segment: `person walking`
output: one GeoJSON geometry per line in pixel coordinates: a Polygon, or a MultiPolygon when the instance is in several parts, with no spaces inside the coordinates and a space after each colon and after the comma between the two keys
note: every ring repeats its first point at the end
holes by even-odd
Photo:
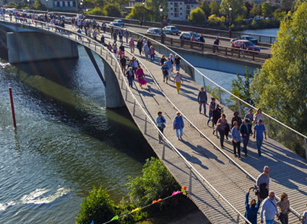
{"type": "Polygon", "coordinates": [[[176,71],[180,71],[181,58],[177,55],[176,54],[174,61],[175,61],[176,71]]]}
{"type": "Polygon", "coordinates": [[[179,92],[181,85],[183,82],[183,80],[181,74],[178,72],[177,72],[175,77],[174,78],[174,82],[176,85],[177,92],[179,95],[179,92]]]}
{"type": "MultiPolygon", "coordinates": [[[[217,131],[219,132],[220,138],[220,144],[223,149],[224,147],[224,137],[225,133],[226,125],[228,125],[228,123],[226,119],[226,115],[225,114],[221,114],[223,115],[218,120],[216,124],[217,126],[217,131]]],[[[215,129],[213,132],[214,135],[215,131],[215,129]]]]}
{"type": "Polygon", "coordinates": [[[155,59],[155,50],[152,45],[151,47],[150,45],[150,55],[151,61],[152,63],[155,59]]]}
{"type": "Polygon", "coordinates": [[[101,35],[100,41],[103,46],[105,46],[105,39],[104,35],[101,35]]]}
{"type": "Polygon", "coordinates": [[[167,60],[165,57],[165,55],[162,55],[160,61],[160,65],[164,65],[164,64],[167,60]]]}
{"type": "Polygon", "coordinates": [[[176,133],[178,140],[182,140],[183,133],[184,123],[182,116],[181,116],[180,112],[177,112],[175,117],[174,119],[173,126],[173,130],[176,130],[176,133]]]}
{"type": "Polygon", "coordinates": [[[113,52],[116,59],[117,59],[118,54],[118,50],[117,45],[115,42],[113,45],[113,52]]]}
{"type": "Polygon", "coordinates": [[[274,192],[270,192],[269,196],[263,201],[260,213],[260,217],[261,223],[264,223],[264,219],[266,224],[273,224],[275,217],[276,216],[278,220],[278,212],[276,204],[275,195],[275,193],[274,192]]]}
{"type": "MultiPolygon", "coordinates": [[[[209,117],[207,123],[208,127],[209,126],[209,122],[210,122],[213,115],[213,111],[215,110],[216,106],[215,98],[211,98],[211,101],[209,105],[209,117]]],[[[212,121],[212,128],[214,127],[214,123],[212,121]]]]}
{"type": "Polygon", "coordinates": [[[137,47],[139,51],[140,57],[142,54],[142,50],[143,44],[140,38],[139,38],[137,42],[137,47]]]}
{"type": "Polygon", "coordinates": [[[165,61],[161,68],[163,76],[163,82],[166,82],[167,85],[168,81],[168,67],[166,63],[165,61]]]}
{"type": "Polygon", "coordinates": [[[249,125],[250,121],[248,118],[246,118],[243,123],[240,127],[240,131],[242,136],[243,144],[243,151],[245,154],[246,157],[247,155],[247,146],[249,141],[249,137],[252,131],[251,130],[251,126],[249,125]]]}
{"type": "Polygon", "coordinates": [[[206,113],[207,96],[207,94],[205,90],[204,92],[204,87],[201,87],[200,91],[198,95],[198,96],[197,100],[198,98],[199,108],[199,112],[201,115],[201,109],[203,106],[204,110],[204,115],[207,116],[206,113]]]}
{"type": "Polygon", "coordinates": [[[238,158],[241,158],[240,153],[240,149],[241,137],[238,124],[237,121],[234,121],[232,130],[231,131],[232,137],[232,141],[234,152],[235,157],[237,157],[236,150],[237,148],[238,152],[238,158]]]}
{"type": "MultiPolygon", "coordinates": [[[[158,112],[158,117],[156,119],[157,126],[162,133],[163,133],[165,127],[166,127],[165,123],[166,125],[166,120],[162,114],[162,112],[158,112]]],[[[159,139],[159,143],[161,144],[162,140],[162,136],[160,134],[158,135],[159,139]]]]}
{"type": "Polygon", "coordinates": [[[288,199],[288,195],[286,193],[282,193],[281,197],[279,202],[277,202],[277,207],[278,207],[280,211],[279,215],[279,219],[281,223],[282,224],[288,224],[288,215],[290,212],[290,203],[288,199]]]}
{"type": "Polygon", "coordinates": [[[128,43],[129,35],[129,33],[127,29],[126,29],[124,33],[126,39],[126,43],[128,43]]]}
{"type": "Polygon", "coordinates": [[[249,197],[250,191],[252,187],[250,187],[247,194],[246,193],[245,206],[245,210],[246,208],[245,214],[245,218],[253,224],[257,224],[257,218],[258,212],[260,205],[261,201],[259,199],[259,195],[257,195],[257,203],[255,199],[252,199],[251,203],[249,205],[249,197]]]}
{"type": "Polygon", "coordinates": [[[243,57],[245,57],[245,51],[246,45],[243,41],[240,46],[240,48],[242,51],[241,52],[243,57]]]}
{"type": "Polygon", "coordinates": [[[218,37],[217,36],[214,42],[215,47],[214,48],[214,53],[215,51],[218,52],[218,48],[220,41],[218,37]]]}
{"type": "Polygon", "coordinates": [[[143,88],[142,85],[146,85],[147,83],[145,79],[145,75],[143,71],[143,70],[139,64],[137,67],[136,74],[136,76],[140,85],[141,88],[143,88]]]}
{"type": "Polygon", "coordinates": [[[130,87],[133,88],[133,82],[134,76],[133,72],[132,67],[129,67],[129,68],[126,73],[128,81],[130,87]]]}
{"type": "Polygon", "coordinates": [[[269,188],[269,181],[270,183],[269,170],[270,170],[268,166],[264,166],[263,171],[258,177],[256,181],[256,184],[258,188],[259,192],[259,197],[262,201],[264,199],[268,196],[269,188]]]}
{"type": "Polygon", "coordinates": [[[121,57],[120,60],[121,68],[123,73],[125,73],[125,72],[127,61],[124,55],[119,56],[121,57]]]}
{"type": "Polygon", "coordinates": [[[259,118],[258,123],[254,128],[254,134],[253,139],[254,137],[254,140],[256,135],[256,139],[258,152],[259,158],[261,155],[261,148],[263,141],[263,132],[265,136],[266,141],[267,139],[266,133],[266,129],[264,125],[263,123],[262,125],[262,120],[260,119],[259,118]]]}
{"type": "Polygon", "coordinates": [[[236,121],[239,127],[241,126],[242,122],[242,120],[240,116],[239,117],[239,112],[234,112],[234,117],[232,119],[231,124],[231,128],[233,128],[233,123],[236,121]]]}
{"type": "Polygon", "coordinates": [[[170,58],[168,58],[166,62],[166,63],[168,67],[169,80],[170,78],[171,80],[172,72],[172,63],[170,58]]]}
{"type": "Polygon", "coordinates": [[[135,46],[134,45],[134,41],[132,37],[129,42],[129,45],[131,53],[134,54],[134,50],[135,46]]]}
{"type": "Polygon", "coordinates": [[[149,58],[150,50],[146,42],[144,46],[145,59],[148,60],[149,58]]]}
{"type": "Polygon", "coordinates": [[[254,122],[256,125],[261,118],[262,122],[263,124],[264,122],[264,117],[262,113],[262,110],[260,109],[258,109],[254,116],[254,122]]]}
{"type": "Polygon", "coordinates": [[[303,214],[302,219],[302,224],[307,224],[307,203],[306,206],[306,210],[303,214]]]}
{"type": "MultiPolygon", "coordinates": [[[[251,131],[252,129],[252,125],[254,116],[253,115],[253,110],[251,107],[248,111],[248,114],[245,115],[244,119],[249,119],[249,123],[248,126],[249,124],[251,131]]],[[[252,135],[252,132],[250,132],[250,135],[252,135]]]]}

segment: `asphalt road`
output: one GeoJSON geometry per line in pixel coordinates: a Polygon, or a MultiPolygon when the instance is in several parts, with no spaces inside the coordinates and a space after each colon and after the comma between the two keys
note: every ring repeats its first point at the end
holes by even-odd
{"type": "MultiPolygon", "coordinates": [[[[131,30],[136,32],[145,34],[148,28],[146,27],[141,27],[129,26],[129,24],[125,24],[127,28],[131,30]]],[[[261,53],[265,53],[270,54],[272,53],[270,47],[267,47],[259,46],[261,50],[260,51],[261,53]]],[[[223,40],[220,39],[220,46],[229,47],[231,47],[231,45],[229,41],[223,40]]],[[[214,37],[210,38],[209,37],[205,37],[205,43],[211,44],[215,44],[214,43],[215,38],[214,37]]],[[[179,36],[173,35],[166,34],[168,35],[166,36],[171,38],[178,39],[179,39],[179,36]]]]}

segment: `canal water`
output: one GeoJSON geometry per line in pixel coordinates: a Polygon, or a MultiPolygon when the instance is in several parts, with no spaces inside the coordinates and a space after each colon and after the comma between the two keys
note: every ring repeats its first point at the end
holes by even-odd
{"type": "MultiPolygon", "coordinates": [[[[129,176],[136,176],[141,174],[141,170],[146,158],[155,155],[132,120],[127,109],[106,110],[105,106],[104,87],[83,48],[79,47],[80,59],[62,60],[25,64],[14,66],[5,64],[7,56],[4,49],[0,49],[0,157],[0,224],[64,223],[74,223],[76,214],[84,197],[91,191],[93,187],[102,185],[108,189],[112,199],[119,201],[127,192],[125,184],[129,176]],[[13,129],[8,91],[9,83],[13,90],[18,130],[13,129]]],[[[103,65],[100,60],[99,66],[103,69],[103,65]]]]}

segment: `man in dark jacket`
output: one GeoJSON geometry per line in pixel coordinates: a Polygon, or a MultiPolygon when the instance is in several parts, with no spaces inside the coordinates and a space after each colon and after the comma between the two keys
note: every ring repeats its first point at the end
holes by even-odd
{"type": "Polygon", "coordinates": [[[247,155],[247,147],[249,140],[250,133],[252,132],[251,127],[249,124],[250,120],[249,119],[245,119],[243,124],[240,127],[240,131],[242,135],[243,143],[243,151],[245,154],[246,157],[247,155]]]}
{"type": "Polygon", "coordinates": [[[204,87],[201,87],[201,89],[198,95],[199,111],[200,115],[201,113],[201,109],[203,105],[204,111],[204,115],[207,116],[206,113],[207,96],[207,94],[205,90],[204,92],[204,87]]]}
{"type": "Polygon", "coordinates": [[[236,121],[239,127],[241,126],[242,122],[242,121],[241,117],[240,117],[238,112],[234,112],[234,117],[232,118],[231,127],[232,130],[233,126],[233,125],[235,121],[236,121]]]}

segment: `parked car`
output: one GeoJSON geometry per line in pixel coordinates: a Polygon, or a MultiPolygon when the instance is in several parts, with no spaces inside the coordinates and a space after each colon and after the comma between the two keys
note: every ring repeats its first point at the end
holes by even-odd
{"type": "Polygon", "coordinates": [[[230,40],[231,44],[232,43],[237,40],[247,40],[255,44],[258,44],[258,40],[251,36],[247,35],[243,35],[241,36],[237,36],[239,37],[230,40]]]}
{"type": "Polygon", "coordinates": [[[123,25],[119,23],[112,21],[114,22],[110,22],[109,25],[111,27],[116,28],[114,29],[119,28],[123,28],[123,25]]]}
{"type": "MultiPolygon", "coordinates": [[[[149,28],[146,33],[149,34],[151,34],[157,36],[161,36],[161,29],[159,28],[149,28]]],[[[163,36],[166,37],[165,31],[164,33],[163,31],[163,36]]]]}
{"type": "Polygon", "coordinates": [[[173,26],[167,26],[163,28],[163,32],[167,34],[176,35],[180,34],[179,33],[179,31],[177,27],[173,26]]]}
{"type": "Polygon", "coordinates": [[[195,32],[189,31],[187,32],[182,32],[180,35],[180,39],[185,39],[190,40],[192,35],[194,36],[195,40],[196,41],[200,41],[200,35],[195,32]]]}
{"type": "Polygon", "coordinates": [[[122,27],[124,27],[124,22],[120,19],[115,19],[113,22],[120,24],[121,24],[122,27]]]}
{"type": "Polygon", "coordinates": [[[241,48],[242,43],[244,43],[245,44],[245,48],[243,48],[249,50],[253,51],[257,51],[260,52],[260,48],[251,42],[247,40],[237,40],[232,43],[232,47],[237,48],[241,48]]]}

